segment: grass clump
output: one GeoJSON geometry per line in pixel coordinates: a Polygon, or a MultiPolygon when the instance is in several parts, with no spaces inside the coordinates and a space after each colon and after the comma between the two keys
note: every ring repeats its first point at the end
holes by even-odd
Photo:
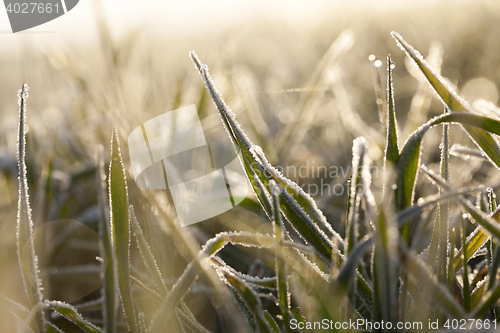
{"type": "MultiPolygon", "coordinates": [[[[268,220],[255,230],[233,228],[229,232],[227,223],[216,233],[201,224],[181,229],[172,212],[172,204],[165,193],[142,191],[129,181],[120,147],[118,131],[112,132],[108,175],[103,148],[97,148],[96,162],[87,173],[95,177],[97,222],[93,229],[99,233],[100,244],[86,242],[78,246],[100,248],[98,275],[102,275],[101,286],[74,304],[53,300],[43,296],[29,197],[26,161],[26,84],[20,91],[18,151],[19,191],[17,247],[20,269],[27,298],[24,306],[2,294],[2,302],[16,317],[19,331],[52,332],[72,331],[78,328],[86,332],[284,332],[319,331],[327,324],[329,331],[347,331],[337,322],[364,321],[362,329],[389,332],[402,325],[406,332],[429,328],[428,323],[438,320],[440,328],[452,328],[453,319],[494,328],[498,314],[500,252],[497,245],[500,240],[499,213],[494,194],[499,185],[487,183],[479,186],[456,186],[451,176],[454,166],[450,157],[454,152],[462,157],[478,156],[495,167],[500,167],[500,150],[496,138],[500,133],[500,120],[474,111],[420,54],[398,34],[393,31],[392,36],[418,69],[443,104],[444,113],[422,123],[402,142],[399,135],[395,96],[398,87],[392,57],[387,58],[387,90],[382,91],[380,67],[373,58],[376,89],[377,103],[385,141],[379,144],[360,137],[353,139],[350,184],[343,222],[333,224],[319,208],[316,200],[269,162],[262,148],[252,142],[217,89],[208,69],[193,52],[189,54],[204,83],[236,152],[256,199],[245,200],[235,214],[253,214],[268,220]],[[422,164],[423,140],[435,126],[443,126],[439,175],[422,164]],[[450,148],[451,136],[455,130],[467,132],[477,148],[450,148]],[[201,298],[215,320],[202,316],[195,302],[201,298]],[[420,197],[417,186],[424,182],[437,193],[420,197]],[[373,165],[384,166],[383,180],[376,179],[372,173],[373,165]],[[383,323],[384,327],[370,328],[369,323],[383,323]]],[[[312,125],[314,104],[322,97],[310,92],[302,102],[302,110],[284,132],[275,155],[289,154],[312,125]]],[[[353,41],[352,32],[347,31],[331,47],[310,79],[313,85],[328,82],[327,72],[335,67],[339,57],[349,49],[353,41]]],[[[95,273],[88,267],[75,276],[95,273]]],[[[71,233],[67,233],[67,244],[73,245],[71,233]]],[[[261,136],[270,134],[268,128],[260,132],[261,136]]]]}

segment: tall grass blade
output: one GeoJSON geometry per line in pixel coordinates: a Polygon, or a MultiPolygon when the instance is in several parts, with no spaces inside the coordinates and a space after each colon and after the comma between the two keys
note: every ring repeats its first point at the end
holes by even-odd
{"type": "Polygon", "coordinates": [[[290,309],[291,309],[289,288],[288,281],[288,266],[286,260],[283,244],[286,231],[281,217],[281,213],[279,209],[279,195],[281,190],[274,180],[269,183],[269,189],[273,196],[273,205],[274,209],[273,220],[273,224],[275,237],[278,244],[275,251],[275,271],[277,282],[277,292],[280,305],[281,313],[283,320],[283,332],[292,332],[288,324],[291,318],[291,314],[290,309]]]}
{"type": "Polygon", "coordinates": [[[395,165],[399,156],[398,140],[397,125],[395,109],[394,91],[393,82],[393,78],[392,71],[394,67],[394,64],[391,59],[390,54],[387,58],[387,105],[388,109],[387,124],[387,131],[385,155],[385,162],[389,161],[391,165],[395,165]]]}
{"type": "Polygon", "coordinates": [[[374,256],[372,265],[374,296],[373,312],[375,321],[382,321],[396,323],[398,312],[394,310],[398,308],[398,274],[399,270],[395,256],[397,243],[397,228],[395,224],[384,210],[380,210],[378,216],[376,223],[374,256]]]}
{"type": "MultiPolygon", "coordinates": [[[[439,243],[438,266],[438,280],[443,284],[447,279],[447,263],[448,259],[449,237],[448,231],[449,229],[449,205],[446,201],[439,204],[439,243]]],[[[449,134],[449,123],[443,124],[441,158],[441,175],[446,182],[449,182],[449,134]]],[[[442,193],[444,189],[440,188],[438,192],[442,193]]],[[[446,107],[445,112],[446,114],[446,107]]]]}
{"type": "Polygon", "coordinates": [[[267,161],[260,147],[254,145],[245,134],[236,120],[234,114],[225,103],[215,86],[208,71],[208,67],[200,62],[195,53],[191,51],[190,55],[201,75],[216,107],[223,123],[238,155],[250,183],[266,214],[271,218],[272,212],[271,196],[266,189],[270,179],[265,175],[269,175],[284,188],[280,196],[280,207],[284,216],[304,239],[315,248],[319,255],[327,262],[331,260],[333,244],[330,239],[334,236],[342,242],[340,237],[328,223],[312,198],[308,195],[296,184],[283,176],[273,167],[267,161]]]}
{"type": "MultiPolygon", "coordinates": [[[[19,103],[19,116],[17,146],[18,170],[19,193],[17,219],[17,252],[22,279],[30,308],[33,308],[43,302],[42,287],[42,282],[38,275],[38,260],[35,251],[33,228],[33,222],[31,212],[28,189],[27,170],[25,159],[26,149],[26,113],[27,109],[26,106],[28,95],[28,85],[24,84],[18,93],[19,103]]],[[[45,332],[45,318],[41,308],[36,314],[34,318],[33,326],[37,332],[45,332]]]]}
{"type": "MultiPolygon", "coordinates": [[[[466,312],[470,312],[471,303],[470,298],[470,286],[467,261],[468,263],[467,251],[462,252],[463,268],[463,292],[464,304],[464,308],[466,312]]],[[[466,226],[466,219],[463,220],[461,231],[462,248],[466,248],[466,238],[465,234],[466,226]]]]}
{"type": "Polygon", "coordinates": [[[130,332],[137,332],[138,330],[131,287],[130,274],[130,229],[129,212],[128,191],[126,181],[126,177],[117,134],[115,130],[113,130],[111,142],[111,158],[109,175],[109,194],[112,248],[116,265],[116,271],[119,290],[127,325],[130,332]]]}
{"type": "Polygon", "coordinates": [[[111,237],[111,227],[109,219],[109,207],[106,192],[107,194],[106,176],[103,155],[103,147],[99,145],[96,150],[97,178],[98,201],[99,215],[99,236],[103,245],[102,250],[103,252],[101,256],[105,259],[103,282],[101,286],[101,292],[104,298],[104,303],[102,307],[104,326],[104,330],[109,333],[114,333],[116,330],[116,317],[118,305],[116,292],[117,284],[115,273],[115,268],[116,264],[114,260],[111,237]]]}
{"type": "MultiPolygon", "coordinates": [[[[391,33],[398,43],[398,44],[415,63],[422,72],[441,100],[451,111],[460,112],[473,112],[471,108],[446,82],[443,78],[434,71],[423,57],[396,32],[391,33]]],[[[471,127],[466,124],[465,123],[464,128],[478,147],[484,151],[494,165],[500,168],[500,149],[496,140],[488,133],[481,129],[471,127]]]]}

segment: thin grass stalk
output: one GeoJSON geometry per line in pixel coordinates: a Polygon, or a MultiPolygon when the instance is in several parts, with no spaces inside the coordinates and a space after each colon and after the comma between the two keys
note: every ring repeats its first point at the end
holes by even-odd
{"type": "Polygon", "coordinates": [[[30,308],[36,309],[31,326],[38,332],[46,332],[45,322],[46,323],[42,308],[37,306],[43,303],[42,282],[39,277],[38,260],[35,251],[32,214],[30,205],[28,189],[27,170],[25,159],[26,151],[26,130],[27,126],[26,121],[26,106],[29,86],[25,83],[18,92],[19,104],[19,117],[17,145],[18,171],[19,193],[17,219],[17,252],[22,279],[30,308]]]}
{"type": "MultiPolygon", "coordinates": [[[[468,272],[468,266],[467,264],[468,260],[467,253],[465,250],[462,255],[463,259],[463,290],[464,304],[464,308],[466,312],[470,312],[470,304],[471,306],[470,297],[470,286],[468,272]]],[[[463,218],[462,221],[461,235],[462,243],[462,247],[465,248],[466,244],[466,228],[467,224],[465,218],[463,218]]]]}
{"type": "MultiPolygon", "coordinates": [[[[441,283],[445,283],[447,279],[447,266],[449,242],[449,236],[448,232],[449,226],[449,205],[447,201],[440,203],[439,210],[439,244],[438,267],[438,281],[441,283]]],[[[449,182],[449,124],[445,123],[443,125],[441,159],[441,177],[447,182],[449,182]]],[[[440,188],[439,191],[441,195],[445,189],[440,188]]],[[[445,107],[445,113],[449,112],[445,107]]]]}

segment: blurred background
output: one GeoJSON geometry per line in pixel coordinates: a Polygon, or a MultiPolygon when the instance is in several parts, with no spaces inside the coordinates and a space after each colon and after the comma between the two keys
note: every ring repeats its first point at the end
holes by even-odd
{"type": "MultiPolygon", "coordinates": [[[[153,117],[182,106],[196,104],[208,142],[226,136],[200,76],[187,55],[193,49],[202,62],[208,64],[215,83],[251,140],[262,147],[271,163],[286,172],[287,166],[306,167],[306,176],[287,174],[307,191],[309,184],[331,189],[337,183],[345,187],[343,193],[326,190],[312,193],[333,227],[343,234],[347,194],[345,186],[350,175],[352,139],[365,135],[371,146],[370,154],[380,168],[385,134],[381,125],[374,85],[375,59],[381,59],[381,81],[385,82],[386,57],[390,53],[395,64],[394,75],[396,106],[401,143],[426,120],[443,112],[443,107],[409,63],[390,35],[394,29],[425,56],[477,111],[497,112],[500,83],[500,1],[488,1],[272,1],[104,1],[82,0],[74,9],[56,20],[17,34],[11,34],[6,12],[0,12],[0,292],[20,303],[26,303],[19,271],[15,244],[17,200],[16,136],[18,111],[16,93],[24,82],[31,87],[28,103],[27,166],[39,257],[46,297],[79,304],[97,298],[100,284],[99,241],[97,234],[98,211],[95,166],[96,145],[102,145],[108,160],[111,131],[115,127],[121,140],[131,199],[141,223],[146,230],[164,276],[173,284],[186,265],[184,249],[172,239],[164,220],[176,217],[167,192],[146,193],[135,186],[128,157],[127,138],[131,130],[153,117]],[[70,240],[58,238],[64,229],[71,235],[70,240]],[[326,166],[330,172],[318,174],[317,166],[326,166]],[[151,202],[150,196],[156,196],[156,203],[151,202]]],[[[201,244],[218,232],[226,230],[270,231],[270,224],[253,197],[249,196],[241,205],[213,219],[182,229],[201,244]]],[[[453,158],[452,178],[456,187],[477,182],[495,183],[499,175],[480,161],[453,158]]],[[[226,262],[242,272],[266,275],[264,258],[256,251],[228,246],[221,255],[226,262]]],[[[216,305],[204,291],[204,283],[201,279],[186,300],[196,315],[209,329],[218,330],[216,305]]],[[[426,138],[423,162],[437,171],[439,161],[440,129],[434,129],[426,138]]],[[[10,332],[15,322],[13,316],[1,309],[2,332],[10,332]]],[[[474,147],[463,131],[452,130],[452,142],[474,147]]],[[[81,309],[85,316],[99,324],[100,308],[89,306],[81,309]]],[[[435,188],[419,186],[416,197],[436,192],[435,188]]],[[[137,265],[132,272],[141,276],[143,268],[137,265]]]]}

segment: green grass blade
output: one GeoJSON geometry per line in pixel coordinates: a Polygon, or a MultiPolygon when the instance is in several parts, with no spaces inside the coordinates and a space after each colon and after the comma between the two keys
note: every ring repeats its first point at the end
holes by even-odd
{"type": "Polygon", "coordinates": [[[117,283],[115,273],[115,266],[116,264],[114,260],[111,239],[111,227],[109,219],[109,213],[107,209],[109,207],[106,194],[107,193],[106,176],[103,155],[103,149],[101,145],[96,150],[97,176],[97,182],[99,215],[99,235],[103,245],[102,248],[103,251],[102,258],[105,258],[105,262],[103,280],[101,287],[101,292],[104,298],[104,305],[102,306],[104,330],[109,333],[114,333],[116,330],[116,316],[118,307],[116,289],[117,283]]]}
{"type": "MultiPolygon", "coordinates": [[[[470,300],[470,285],[468,271],[468,266],[467,264],[468,260],[467,251],[462,252],[463,272],[463,292],[464,304],[464,308],[466,312],[470,312],[471,303],[470,300]]],[[[462,248],[466,248],[466,238],[465,234],[466,226],[466,221],[464,218],[461,230],[462,248]]]]}
{"type": "MultiPolygon", "coordinates": [[[[410,45],[396,32],[391,32],[392,36],[395,38],[399,45],[414,62],[422,72],[443,103],[452,111],[459,112],[473,112],[469,105],[451,88],[441,76],[434,71],[418,51],[417,51],[410,45]]],[[[465,125],[464,128],[475,142],[486,154],[494,165],[500,168],[500,149],[496,140],[488,133],[483,130],[465,125]]]]}
{"type": "Polygon", "coordinates": [[[279,328],[277,324],[274,320],[273,318],[267,310],[264,310],[264,314],[265,318],[267,321],[272,330],[273,333],[280,333],[280,332],[279,328]]]}
{"type": "Polygon", "coordinates": [[[393,165],[395,165],[399,156],[397,124],[395,110],[394,89],[393,84],[393,80],[392,69],[394,68],[394,64],[391,59],[390,54],[387,58],[387,104],[388,108],[387,125],[387,130],[385,156],[385,162],[389,161],[393,165]]]}
{"type": "Polygon", "coordinates": [[[273,333],[273,329],[266,318],[264,314],[261,300],[255,291],[244,281],[231,274],[225,274],[224,270],[222,270],[223,279],[232,289],[238,304],[242,308],[242,312],[245,314],[250,325],[255,330],[262,333],[273,333]]]}
{"type": "Polygon", "coordinates": [[[387,115],[385,99],[383,92],[383,84],[380,72],[380,68],[382,64],[382,62],[376,59],[375,55],[371,54],[369,57],[370,62],[371,60],[372,75],[374,86],[375,95],[377,107],[381,124],[382,133],[386,133],[387,129],[387,115]]]}
{"type": "MultiPolygon", "coordinates": [[[[475,253],[483,247],[486,242],[490,237],[478,227],[466,238],[465,249],[465,254],[468,259],[474,257],[475,253]]],[[[464,251],[464,246],[455,255],[453,260],[454,262],[454,272],[457,273],[463,266],[462,258],[464,251]]]]}
{"type": "Polygon", "coordinates": [[[399,268],[395,257],[397,241],[395,232],[396,228],[393,224],[395,224],[383,210],[380,209],[378,218],[376,222],[375,241],[375,245],[373,261],[373,285],[374,307],[373,312],[375,321],[396,322],[398,313],[395,309],[398,309],[398,276],[399,268]]]}
{"type": "Polygon", "coordinates": [[[74,307],[66,303],[57,301],[45,301],[45,306],[55,311],[82,329],[85,333],[101,333],[102,331],[96,326],[82,317],[74,307]]]}
{"type": "MultiPolygon", "coordinates": [[[[443,284],[447,279],[448,272],[447,267],[449,243],[449,206],[447,200],[439,204],[439,239],[438,268],[438,280],[443,284]]],[[[441,175],[446,182],[449,182],[449,124],[443,124],[441,158],[440,162],[441,164],[441,175]]],[[[439,188],[439,192],[442,193],[443,189],[439,188]]]]}
{"type": "MultiPolygon", "coordinates": [[[[273,205],[274,209],[273,220],[273,224],[275,231],[275,237],[278,244],[275,251],[275,271],[277,282],[277,293],[280,304],[281,313],[284,323],[283,328],[284,332],[291,332],[288,324],[291,318],[290,307],[291,309],[288,281],[288,267],[284,251],[283,244],[285,233],[286,232],[284,226],[281,216],[279,200],[279,196],[281,189],[272,179],[269,184],[269,191],[273,196],[273,205]]],[[[272,328],[274,326],[270,324],[272,328]]]]}
{"type": "MultiPolygon", "coordinates": [[[[18,92],[19,102],[18,142],[17,147],[19,190],[17,220],[17,252],[22,279],[30,308],[32,308],[43,302],[42,287],[42,282],[38,275],[38,260],[35,251],[33,228],[33,223],[28,190],[27,169],[25,160],[26,148],[26,104],[28,96],[28,87],[25,83],[18,92]]],[[[42,311],[40,310],[35,315],[33,324],[37,332],[45,332],[45,319],[42,311]]]]}
{"type": "Polygon", "coordinates": [[[399,172],[396,191],[396,205],[399,212],[413,204],[414,189],[420,156],[420,147],[423,137],[430,128],[436,125],[444,123],[458,123],[487,131],[499,135],[500,131],[500,121],[490,118],[474,114],[463,112],[450,112],[434,118],[429,121],[411,134],[404,145],[397,162],[396,167],[399,172]]]}
{"type": "Polygon", "coordinates": [[[130,332],[137,332],[138,328],[136,322],[135,310],[133,300],[130,277],[130,231],[129,210],[128,193],[125,172],[119,144],[119,140],[115,130],[113,130],[111,144],[111,155],[109,185],[110,216],[112,235],[112,246],[116,263],[116,269],[118,285],[128,328],[130,332]]]}

